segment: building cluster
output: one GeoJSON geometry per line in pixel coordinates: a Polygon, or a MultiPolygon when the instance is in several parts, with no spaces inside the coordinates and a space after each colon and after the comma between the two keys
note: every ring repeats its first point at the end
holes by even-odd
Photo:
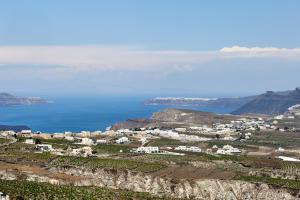
{"type": "Polygon", "coordinates": [[[211,138],[200,137],[200,136],[195,135],[181,134],[172,130],[165,130],[155,129],[153,130],[146,130],[145,132],[148,134],[161,137],[166,138],[177,140],[184,142],[198,142],[211,140],[211,138]]]}
{"type": "Polygon", "coordinates": [[[242,151],[240,149],[233,147],[230,145],[225,145],[221,148],[217,147],[219,146],[214,145],[212,148],[212,153],[223,155],[231,155],[240,154],[242,151]]]}
{"type": "Polygon", "coordinates": [[[193,146],[177,146],[179,147],[175,147],[174,150],[179,151],[194,152],[201,152],[201,149],[199,147],[193,146]]]}
{"type": "Polygon", "coordinates": [[[275,116],[274,119],[276,120],[291,119],[300,118],[300,104],[297,104],[288,108],[288,111],[281,115],[275,116]]]}
{"type": "Polygon", "coordinates": [[[143,147],[139,147],[135,150],[133,150],[133,152],[138,153],[145,153],[149,154],[154,153],[159,153],[160,151],[159,147],[155,147],[149,146],[145,147],[141,146],[143,147]]]}
{"type": "Polygon", "coordinates": [[[213,125],[213,129],[219,132],[226,132],[226,131],[230,132],[251,131],[263,130],[272,129],[276,129],[277,127],[266,121],[265,121],[261,118],[256,118],[252,119],[246,118],[242,118],[238,120],[234,120],[227,124],[223,124],[217,123],[213,125]]]}

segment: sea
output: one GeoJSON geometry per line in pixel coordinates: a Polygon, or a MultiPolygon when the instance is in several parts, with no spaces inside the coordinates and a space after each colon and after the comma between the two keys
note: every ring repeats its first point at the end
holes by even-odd
{"type": "Polygon", "coordinates": [[[205,111],[220,113],[229,113],[231,109],[189,107],[158,105],[145,105],[145,101],[152,97],[144,96],[98,96],[96,97],[49,97],[50,103],[38,105],[28,105],[4,107],[0,107],[0,125],[25,125],[29,127],[34,131],[39,131],[49,133],[59,133],[67,131],[75,132],[86,131],[103,131],[108,127],[116,123],[127,119],[140,118],[147,118],[151,117],[152,113],[167,108],[180,108],[205,111]]]}

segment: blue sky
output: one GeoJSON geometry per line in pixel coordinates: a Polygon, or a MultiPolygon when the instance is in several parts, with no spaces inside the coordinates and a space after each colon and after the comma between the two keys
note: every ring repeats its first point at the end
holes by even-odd
{"type": "Polygon", "coordinates": [[[220,94],[225,95],[237,95],[258,93],[267,90],[284,90],[300,86],[300,80],[296,74],[300,74],[300,1],[294,0],[277,1],[271,0],[226,1],[210,0],[203,1],[195,0],[96,0],[81,1],[68,0],[12,0],[0,2],[0,73],[3,77],[0,81],[0,90],[20,94],[46,95],[51,94],[125,94],[182,95],[195,96],[220,94]]]}

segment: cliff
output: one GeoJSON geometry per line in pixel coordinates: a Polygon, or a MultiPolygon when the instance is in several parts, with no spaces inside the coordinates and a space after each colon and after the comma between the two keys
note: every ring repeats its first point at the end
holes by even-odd
{"type": "Polygon", "coordinates": [[[265,184],[259,183],[255,184],[243,181],[229,180],[203,179],[190,180],[182,179],[177,180],[164,177],[152,176],[154,175],[125,170],[103,169],[99,169],[93,172],[76,168],[69,169],[63,168],[50,168],[52,177],[46,176],[43,174],[38,175],[26,172],[27,173],[16,173],[12,171],[0,171],[0,179],[11,180],[17,180],[21,177],[26,180],[40,182],[47,182],[52,184],[63,185],[71,184],[77,186],[93,186],[106,187],[116,189],[126,189],[138,192],[146,192],[158,196],[165,196],[177,198],[224,200],[230,199],[235,200],[241,199],[256,200],[256,199],[291,200],[298,199],[287,190],[273,188],[265,184]],[[60,174],[60,176],[55,176],[55,174],[60,174]],[[66,174],[63,177],[62,174],[66,174]]]}
{"type": "Polygon", "coordinates": [[[269,91],[263,94],[258,96],[254,99],[241,107],[232,113],[233,114],[246,114],[250,113],[257,114],[265,114],[270,115],[281,114],[287,111],[289,107],[300,103],[300,88],[296,88],[295,90],[286,92],[275,92],[269,91]]]}

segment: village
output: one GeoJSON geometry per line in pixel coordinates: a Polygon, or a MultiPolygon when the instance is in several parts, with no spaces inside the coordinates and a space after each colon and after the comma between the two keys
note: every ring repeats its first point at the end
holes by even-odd
{"type": "MultiPolygon", "coordinates": [[[[9,131],[4,131],[0,132],[0,138],[12,139],[11,142],[15,142],[21,139],[26,144],[35,145],[36,153],[47,152],[58,155],[78,156],[87,157],[104,157],[103,153],[97,153],[94,147],[105,146],[119,146],[119,152],[113,153],[123,153],[124,150],[121,147],[126,147],[127,152],[139,154],[162,154],[183,156],[187,153],[201,153],[217,155],[233,155],[238,156],[249,152],[249,150],[235,146],[235,142],[242,143],[252,139],[253,134],[263,131],[270,132],[274,131],[281,132],[294,131],[294,128],[281,128],[277,126],[280,117],[276,116],[267,120],[260,117],[254,118],[241,118],[225,124],[219,123],[215,123],[210,127],[206,125],[200,126],[193,126],[181,128],[167,129],[162,129],[149,127],[145,127],[133,129],[125,129],[111,130],[109,126],[104,132],[100,131],[82,131],[78,133],[69,132],[59,133],[51,133],[33,132],[30,130],[23,130],[19,132],[9,131]],[[166,142],[162,145],[157,146],[153,145],[151,141],[155,141],[160,139],[166,139],[172,141],[178,141],[178,145],[173,145],[166,142]],[[208,143],[212,145],[201,147],[194,143],[208,143]],[[63,147],[55,144],[59,142],[63,147]],[[213,144],[217,142],[220,144],[213,144]]],[[[292,118],[289,116],[299,115],[299,112],[293,112],[294,108],[298,108],[300,106],[295,106],[288,111],[288,116],[285,115],[281,118],[292,118]]],[[[273,152],[280,153],[286,152],[284,148],[280,146],[273,150],[273,152]]],[[[278,158],[284,160],[300,161],[298,159],[286,157],[279,155],[278,158]]]]}

